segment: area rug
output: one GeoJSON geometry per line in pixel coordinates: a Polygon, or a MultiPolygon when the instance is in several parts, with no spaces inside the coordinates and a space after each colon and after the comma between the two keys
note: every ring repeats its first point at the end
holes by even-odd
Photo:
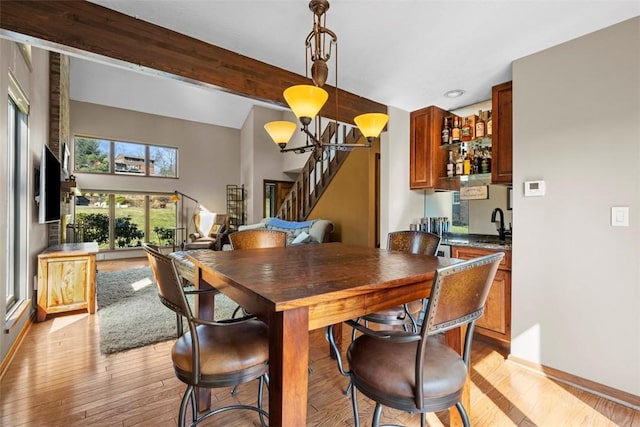
{"type": "MultiPolygon", "coordinates": [[[[100,349],[102,354],[110,354],[176,338],[176,316],[172,311],[162,304],[158,296],[155,281],[150,268],[139,268],[128,270],[97,273],[97,300],[100,335],[100,349]]],[[[215,301],[216,311],[215,316],[216,320],[230,318],[238,305],[222,294],[218,294],[215,301]]]]}

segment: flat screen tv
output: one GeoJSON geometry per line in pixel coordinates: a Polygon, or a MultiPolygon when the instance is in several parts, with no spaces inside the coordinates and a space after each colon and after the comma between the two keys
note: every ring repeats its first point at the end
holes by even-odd
{"type": "Polygon", "coordinates": [[[60,212],[61,176],[61,166],[58,159],[45,143],[42,150],[39,179],[39,223],[43,224],[60,221],[61,211],[60,212]]]}

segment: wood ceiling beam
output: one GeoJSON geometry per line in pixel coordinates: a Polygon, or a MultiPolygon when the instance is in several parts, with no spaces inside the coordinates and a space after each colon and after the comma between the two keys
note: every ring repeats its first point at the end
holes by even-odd
{"type": "MultiPolygon", "coordinates": [[[[285,88],[295,84],[310,84],[310,79],[305,77],[184,35],[89,2],[77,0],[55,1],[46,0],[26,1],[12,1],[3,0],[0,4],[0,34],[40,47],[49,48],[63,52],[96,55],[103,60],[128,63],[130,67],[183,80],[199,82],[235,94],[287,107],[282,93],[285,88]]],[[[338,89],[339,111],[336,113],[335,91],[333,87],[325,87],[331,96],[320,115],[347,123],[353,123],[353,116],[368,112],[387,112],[386,106],[348,92],[338,89]]]]}

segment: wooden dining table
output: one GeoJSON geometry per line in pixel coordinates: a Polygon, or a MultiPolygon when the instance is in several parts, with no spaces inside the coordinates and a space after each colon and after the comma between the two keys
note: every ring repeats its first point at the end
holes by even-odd
{"type": "MultiPolygon", "coordinates": [[[[188,258],[194,262],[196,287],[213,286],[269,325],[269,368],[269,426],[306,427],[309,353],[309,331],[335,324],[373,312],[429,296],[433,276],[436,269],[461,261],[453,259],[403,253],[338,243],[300,245],[278,248],[207,252],[190,254],[188,258]]],[[[195,302],[200,317],[213,318],[214,300],[210,297],[199,297],[195,302]]],[[[457,351],[462,352],[463,331],[453,330],[447,333],[446,340],[457,351]]],[[[206,390],[202,390],[200,405],[210,406],[210,398],[206,390]]],[[[451,425],[461,423],[455,407],[450,411],[451,425]]],[[[463,401],[469,412],[469,379],[463,401]]]]}

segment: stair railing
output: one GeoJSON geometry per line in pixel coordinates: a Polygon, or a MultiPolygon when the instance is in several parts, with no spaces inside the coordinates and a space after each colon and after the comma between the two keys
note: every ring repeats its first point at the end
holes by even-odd
{"type": "MultiPolygon", "coordinates": [[[[285,198],[276,215],[278,218],[291,221],[305,221],[346,159],[350,151],[335,149],[325,149],[323,158],[316,161],[313,155],[310,156],[288,194],[285,198]]],[[[322,143],[344,144],[355,144],[361,137],[360,131],[355,127],[330,121],[321,136],[322,143]]]]}

